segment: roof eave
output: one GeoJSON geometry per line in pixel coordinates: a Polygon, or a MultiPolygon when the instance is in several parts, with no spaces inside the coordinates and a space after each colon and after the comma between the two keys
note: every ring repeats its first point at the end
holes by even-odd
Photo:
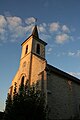
{"type": "Polygon", "coordinates": [[[54,67],[51,65],[47,64],[47,67],[49,67],[45,70],[56,73],[64,77],[74,81],[78,83],[80,83],[80,79],[77,78],[63,71],[58,69],[59,68],[54,67]]]}

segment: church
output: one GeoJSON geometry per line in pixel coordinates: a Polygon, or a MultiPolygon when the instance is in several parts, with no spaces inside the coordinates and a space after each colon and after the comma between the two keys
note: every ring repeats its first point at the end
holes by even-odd
{"type": "Polygon", "coordinates": [[[39,80],[39,86],[42,91],[43,89],[43,93],[44,91],[46,95],[46,101],[49,107],[50,111],[49,117],[51,120],[56,119],[70,119],[79,116],[80,102],[80,80],[77,78],[69,74],[62,71],[47,63],[47,61],[45,57],[45,48],[47,44],[47,43],[40,39],[39,37],[37,25],[35,25],[33,29],[32,33],[21,45],[22,47],[22,51],[20,60],[20,64],[17,72],[12,81],[12,83],[9,89],[9,93],[10,93],[12,97],[14,91],[14,87],[15,81],[17,84],[17,92],[22,81],[25,84],[28,79],[30,84],[31,85],[39,80]]]}

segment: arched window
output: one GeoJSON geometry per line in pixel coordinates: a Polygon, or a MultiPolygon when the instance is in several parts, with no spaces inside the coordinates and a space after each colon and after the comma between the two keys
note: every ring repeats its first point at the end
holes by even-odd
{"type": "Polygon", "coordinates": [[[25,84],[24,83],[24,75],[21,80],[21,85],[25,84]]]}
{"type": "Polygon", "coordinates": [[[28,46],[27,44],[25,54],[29,53],[28,52],[28,46]]]}
{"type": "Polygon", "coordinates": [[[37,54],[40,54],[40,44],[37,44],[36,51],[37,54]]]}

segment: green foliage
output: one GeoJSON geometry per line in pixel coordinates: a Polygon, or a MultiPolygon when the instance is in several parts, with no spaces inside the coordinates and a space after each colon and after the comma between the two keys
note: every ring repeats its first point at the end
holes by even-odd
{"type": "Polygon", "coordinates": [[[17,86],[15,82],[14,92],[13,99],[11,99],[11,97],[8,93],[8,96],[6,102],[6,106],[4,118],[3,120],[47,120],[46,117],[47,109],[45,103],[45,94],[41,94],[43,93],[39,90],[37,90],[35,85],[34,84],[31,86],[29,86],[29,82],[27,81],[24,87],[24,83],[23,85],[22,83],[19,89],[19,92],[18,93],[16,92],[17,86]]]}
{"type": "Polygon", "coordinates": [[[0,120],[2,120],[4,115],[4,114],[5,113],[0,111],[0,120]]]}
{"type": "Polygon", "coordinates": [[[12,107],[12,101],[11,96],[8,92],[6,103],[6,106],[5,111],[10,111],[11,105],[12,107]]]}
{"type": "Polygon", "coordinates": [[[3,120],[8,120],[8,118],[10,115],[12,105],[12,101],[11,96],[8,92],[6,103],[6,107],[5,108],[3,120]]]}

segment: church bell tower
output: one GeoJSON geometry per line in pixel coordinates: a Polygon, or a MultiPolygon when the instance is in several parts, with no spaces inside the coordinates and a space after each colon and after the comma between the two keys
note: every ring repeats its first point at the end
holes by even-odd
{"type": "Polygon", "coordinates": [[[21,44],[22,48],[22,51],[20,61],[20,65],[18,70],[15,76],[12,81],[12,84],[9,91],[10,94],[13,94],[14,90],[14,85],[16,81],[17,85],[17,88],[18,90],[21,83],[22,81],[25,84],[27,80],[29,80],[29,84],[32,85],[32,84],[37,82],[38,80],[39,82],[40,88],[43,89],[45,88],[46,75],[46,71],[45,70],[47,62],[46,63],[45,54],[45,47],[47,44],[47,43],[40,39],[39,36],[37,26],[36,24],[33,29],[32,34],[21,44]]]}

